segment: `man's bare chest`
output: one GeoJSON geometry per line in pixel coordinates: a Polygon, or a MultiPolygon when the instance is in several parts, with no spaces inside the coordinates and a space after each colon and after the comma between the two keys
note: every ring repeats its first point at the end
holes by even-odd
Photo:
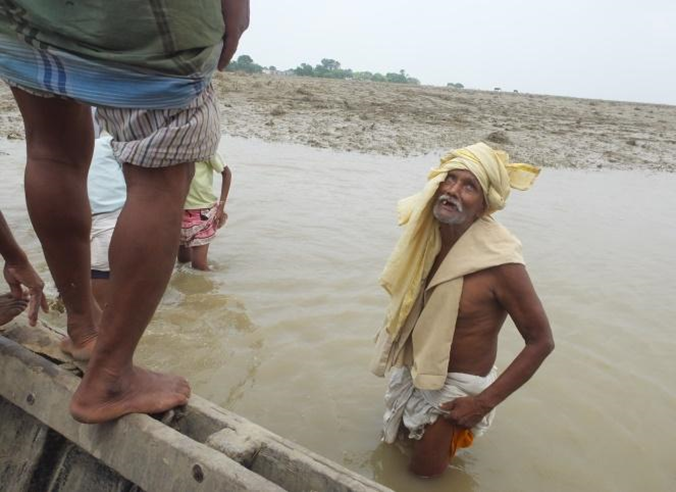
{"type": "Polygon", "coordinates": [[[487,270],[468,275],[464,277],[462,291],[459,305],[458,318],[455,325],[466,324],[473,324],[481,322],[482,324],[488,320],[497,320],[503,317],[504,311],[500,305],[495,294],[494,288],[494,280],[490,270],[487,270]]]}

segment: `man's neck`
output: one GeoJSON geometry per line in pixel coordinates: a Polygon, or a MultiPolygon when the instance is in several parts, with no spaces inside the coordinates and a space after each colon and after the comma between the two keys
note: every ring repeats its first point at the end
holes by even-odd
{"type": "Polygon", "coordinates": [[[457,241],[471,226],[474,222],[474,221],[464,224],[456,225],[440,224],[441,244],[440,250],[436,257],[431,269],[426,280],[426,285],[430,282],[443,261],[450,250],[457,241]]]}
{"type": "Polygon", "coordinates": [[[472,221],[463,224],[453,225],[445,224],[441,224],[439,229],[441,237],[441,252],[450,250],[457,241],[471,226],[476,221],[472,221]]]}

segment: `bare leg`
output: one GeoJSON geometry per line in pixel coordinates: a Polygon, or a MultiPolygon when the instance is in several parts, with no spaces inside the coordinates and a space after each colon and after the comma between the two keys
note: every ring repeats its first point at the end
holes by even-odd
{"type": "Polygon", "coordinates": [[[108,421],[129,413],[157,413],[187,403],[190,393],[189,385],[183,378],[149,372],[133,366],[133,355],[139,340],[161,299],[171,274],[175,261],[184,202],[193,171],[193,164],[183,164],[165,168],[147,169],[124,164],[128,193],[127,200],[118,220],[111,242],[109,256],[111,272],[109,301],[104,309],[98,341],[87,371],[71,402],[71,413],[80,422],[93,423],[108,421]]]}
{"type": "Polygon", "coordinates": [[[91,280],[92,284],[92,292],[95,300],[100,309],[104,309],[108,303],[108,299],[110,295],[110,280],[103,278],[97,278],[91,280]]]}
{"type": "Polygon", "coordinates": [[[454,425],[443,418],[438,418],[436,422],[427,428],[422,438],[414,442],[413,454],[409,469],[415,474],[419,476],[428,478],[440,475],[445,471],[449,463],[449,452],[454,432],[454,425]]]}
{"type": "Polygon", "coordinates": [[[178,253],[178,262],[181,263],[186,263],[191,262],[191,248],[184,246],[179,246],[178,253]]]}
{"type": "Polygon", "coordinates": [[[191,247],[191,264],[192,268],[199,270],[206,271],[210,270],[207,259],[208,254],[209,244],[191,247]]]}
{"type": "Polygon", "coordinates": [[[1,326],[7,323],[23,312],[28,307],[28,301],[24,299],[17,299],[8,293],[9,294],[0,295],[0,326],[1,326]]]}
{"type": "MultiPolygon", "coordinates": [[[[60,346],[61,350],[75,359],[79,361],[88,361],[91,357],[97,341],[97,336],[95,336],[82,345],[76,345],[71,337],[67,337],[61,341],[60,346]]],[[[92,318],[95,326],[99,326],[102,315],[102,311],[93,294],[93,290],[89,293],[92,312],[92,318]]]]}
{"type": "Polygon", "coordinates": [[[90,259],[89,239],[91,219],[86,187],[87,174],[93,150],[93,134],[91,113],[89,107],[69,100],[37,97],[15,88],[11,88],[23,117],[26,132],[27,150],[27,161],[25,187],[28,210],[34,228],[42,244],[46,260],[67,311],[67,327],[69,338],[64,346],[83,354],[89,354],[95,342],[96,327],[92,312],[89,271],[90,259]]]}

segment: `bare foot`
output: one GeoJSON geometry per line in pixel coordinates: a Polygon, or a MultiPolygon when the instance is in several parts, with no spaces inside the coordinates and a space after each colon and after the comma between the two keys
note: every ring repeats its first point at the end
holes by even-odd
{"type": "Polygon", "coordinates": [[[69,355],[74,359],[80,361],[88,361],[92,355],[96,344],[97,338],[96,334],[95,334],[82,342],[76,344],[69,336],[60,342],[60,349],[65,353],[69,355]]]}
{"type": "Polygon", "coordinates": [[[110,421],[131,413],[141,413],[152,414],[164,412],[187,403],[190,396],[190,388],[188,382],[182,377],[148,371],[134,366],[121,376],[117,377],[102,369],[91,367],[71,400],[70,411],[75,420],[84,423],[100,423],[110,421]]]}
{"type": "Polygon", "coordinates": [[[6,324],[24,311],[28,305],[28,301],[23,299],[16,299],[10,294],[5,294],[0,296],[0,326],[6,324]]]}
{"type": "MultiPolygon", "coordinates": [[[[75,359],[79,361],[88,361],[92,356],[98,337],[97,325],[91,315],[74,315],[68,314],[67,329],[68,336],[60,343],[61,350],[75,359]]],[[[92,300],[92,308],[95,304],[92,300]]],[[[100,309],[98,313],[100,318],[100,309]]],[[[92,314],[96,315],[96,311],[92,314]]]]}

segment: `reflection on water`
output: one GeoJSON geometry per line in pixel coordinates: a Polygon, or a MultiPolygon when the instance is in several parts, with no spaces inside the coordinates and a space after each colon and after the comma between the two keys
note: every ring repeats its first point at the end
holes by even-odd
{"type": "Polygon", "coordinates": [[[263,345],[263,339],[250,319],[242,302],[236,296],[223,294],[217,275],[195,271],[184,265],[177,268],[171,280],[161,306],[145,335],[136,356],[145,364],[154,367],[163,367],[180,374],[190,374],[191,382],[199,394],[207,398],[219,400],[224,406],[230,407],[232,402],[240,398],[247,386],[253,382],[259,361],[259,353],[263,345]],[[169,367],[167,356],[172,356],[169,367]]]}
{"type": "MultiPolygon", "coordinates": [[[[378,443],[384,381],[367,373],[372,337],[381,322],[387,300],[377,285],[377,277],[397,237],[394,208],[397,199],[419,190],[436,156],[403,159],[356,155],[227,138],[221,146],[234,175],[228,223],[210,249],[214,272],[206,274],[181,267],[176,270],[159,311],[141,343],[137,358],[149,367],[181,373],[190,378],[194,391],[392,488],[403,491],[616,490],[676,490],[676,426],[672,425],[676,409],[676,346],[672,326],[676,318],[675,197],[676,175],[545,170],[530,193],[514,192],[506,210],[496,216],[523,240],[529,271],[547,309],[558,347],[533,380],[499,408],[493,428],[470,449],[461,451],[452,468],[440,480],[424,481],[408,475],[405,449],[378,443]]],[[[0,205],[43,275],[46,271],[35,236],[26,222],[23,198],[15,192],[21,181],[22,145],[6,142],[0,205]]],[[[499,368],[506,367],[523,343],[509,323],[500,338],[499,368]]],[[[57,312],[48,319],[55,323],[64,323],[57,312]]]]}

